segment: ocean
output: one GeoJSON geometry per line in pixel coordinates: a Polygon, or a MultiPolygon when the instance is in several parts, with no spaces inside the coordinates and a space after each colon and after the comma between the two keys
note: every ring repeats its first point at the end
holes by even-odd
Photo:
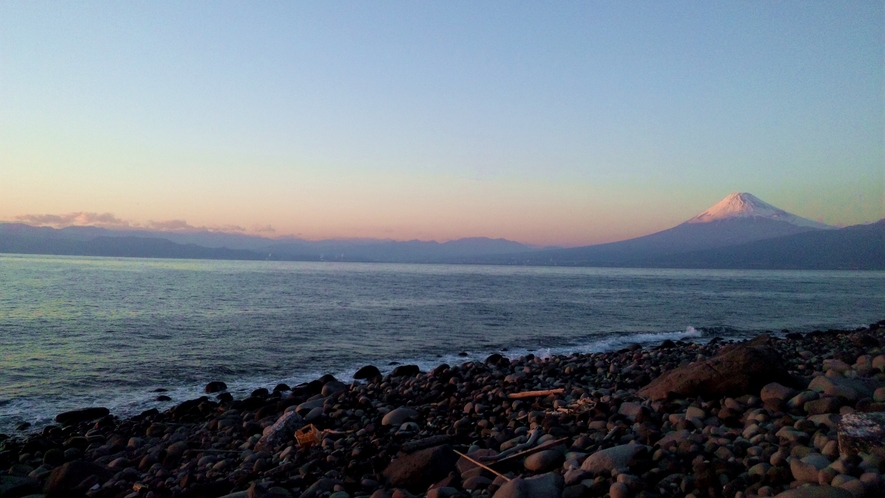
{"type": "Polygon", "coordinates": [[[531,353],[537,355],[617,349],[633,342],[652,345],[665,339],[703,341],[716,337],[739,340],[759,333],[859,327],[885,318],[885,272],[678,270],[494,266],[176,260],[0,255],[0,433],[21,434],[14,428],[26,421],[37,431],[62,411],[89,406],[106,406],[117,416],[133,415],[149,408],[164,409],[202,394],[207,381],[224,380],[237,398],[257,388],[310,381],[328,372],[347,382],[358,367],[372,363],[386,373],[397,364],[416,363],[426,370],[439,364],[481,360],[493,352],[513,357],[531,353]],[[155,401],[160,388],[172,401],[155,401]]]}

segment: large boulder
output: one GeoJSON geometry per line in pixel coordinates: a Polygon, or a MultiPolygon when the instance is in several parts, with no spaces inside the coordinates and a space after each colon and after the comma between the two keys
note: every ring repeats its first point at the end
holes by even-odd
{"type": "Polygon", "coordinates": [[[383,471],[383,475],[391,487],[404,488],[414,493],[424,492],[431,485],[447,476],[449,472],[455,470],[459,457],[450,445],[442,445],[407,454],[401,454],[383,471]]]}
{"type": "Polygon", "coordinates": [[[724,349],[721,353],[710,359],[694,363],[666,372],[638,391],[638,395],[655,400],[664,400],[671,396],[678,397],[708,397],[735,396],[757,393],[766,385],[772,382],[791,385],[792,381],[777,350],[767,344],[768,336],[761,336],[749,342],[737,344],[724,349]]]}
{"type": "Polygon", "coordinates": [[[83,422],[91,421],[109,415],[109,409],[102,407],[90,407],[61,413],[56,416],[55,421],[62,425],[71,425],[83,422]]]}

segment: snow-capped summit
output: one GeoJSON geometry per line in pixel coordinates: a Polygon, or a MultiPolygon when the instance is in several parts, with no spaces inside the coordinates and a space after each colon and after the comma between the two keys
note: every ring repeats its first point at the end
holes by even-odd
{"type": "Polygon", "coordinates": [[[801,227],[821,229],[835,228],[828,225],[794,215],[767,203],[749,193],[740,193],[734,192],[704,212],[687,221],[688,224],[707,223],[715,221],[738,218],[763,218],[771,220],[784,222],[801,227]]]}

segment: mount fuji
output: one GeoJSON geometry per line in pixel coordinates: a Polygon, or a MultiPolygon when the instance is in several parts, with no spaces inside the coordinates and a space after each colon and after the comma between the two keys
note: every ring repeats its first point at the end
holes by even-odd
{"type": "MultiPolygon", "coordinates": [[[[611,243],[566,249],[538,251],[530,254],[512,255],[510,262],[516,264],[536,264],[580,266],[672,267],[693,267],[689,255],[701,251],[707,251],[753,243],[811,232],[842,232],[837,228],[792,214],[765,202],[749,193],[732,193],[705,211],[681,224],[666,230],[637,238],[611,243]]],[[[708,255],[705,260],[707,267],[730,267],[726,264],[720,265],[708,255]]]]}

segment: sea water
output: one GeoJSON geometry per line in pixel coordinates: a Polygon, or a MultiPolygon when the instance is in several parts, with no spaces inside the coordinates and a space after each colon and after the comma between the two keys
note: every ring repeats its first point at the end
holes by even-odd
{"type": "Polygon", "coordinates": [[[854,328],[885,318],[885,272],[681,270],[496,266],[214,261],[0,255],[0,432],[15,434],[15,426],[27,421],[37,429],[62,411],[88,406],[108,406],[115,415],[132,415],[149,408],[163,409],[201,395],[205,382],[224,380],[236,397],[244,396],[256,388],[308,381],[328,372],[347,382],[358,367],[372,363],[386,373],[397,363],[416,363],[424,369],[484,358],[494,352],[510,356],[602,351],[632,343],[655,344],[665,339],[708,340],[715,336],[738,340],[766,331],[854,328]],[[155,401],[160,388],[172,401],[155,401]]]}

